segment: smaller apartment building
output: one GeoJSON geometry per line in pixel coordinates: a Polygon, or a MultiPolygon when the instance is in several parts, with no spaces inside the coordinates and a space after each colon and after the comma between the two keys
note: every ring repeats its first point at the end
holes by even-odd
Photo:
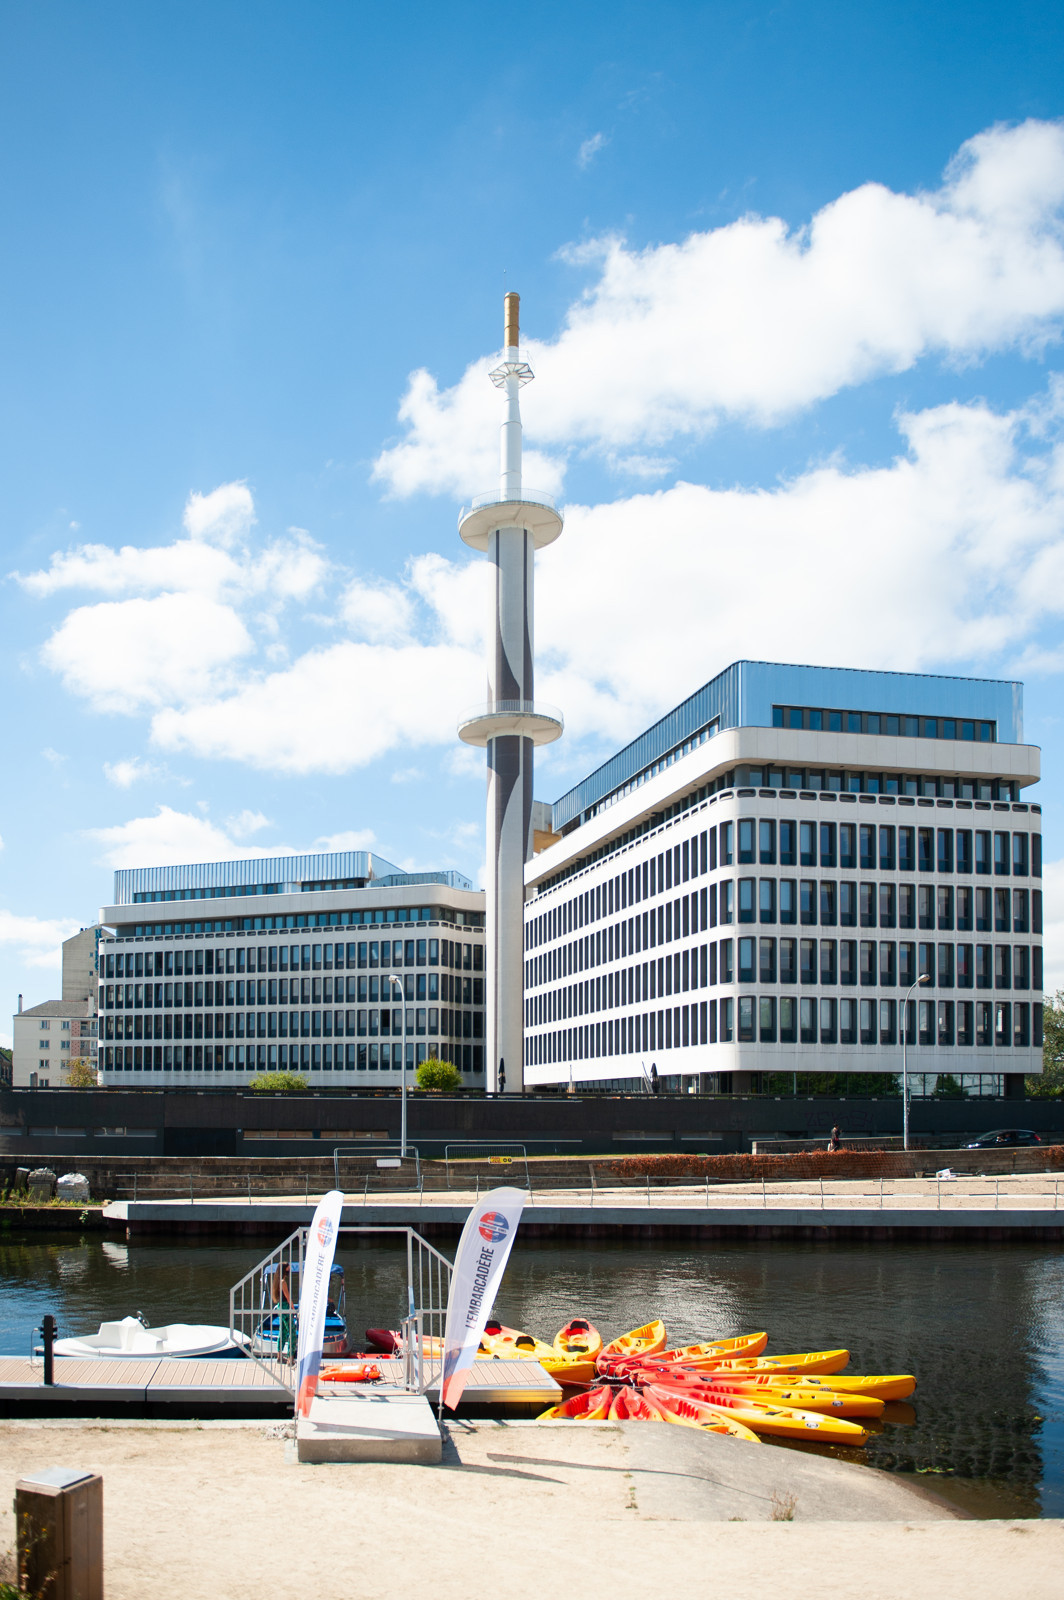
{"type": "Polygon", "coordinates": [[[410,1068],[432,1055],[454,1062],[472,1085],[484,1082],[484,896],[455,872],[405,874],[365,851],[126,871],[115,874],[115,903],[100,912],[110,931],[99,947],[99,1061],[103,1084],[235,1085],[260,1072],[296,1071],[323,1085],[386,1086],[397,1084],[404,1058],[410,1068]]]}
{"type": "Polygon", "coordinates": [[[765,1072],[898,1072],[904,1029],[917,1089],[951,1073],[977,1092],[999,1093],[1042,1069],[1042,808],[1023,796],[1039,777],[1039,751],[1022,743],[1022,687],[1015,683],[741,662],[733,665],[564,796],[552,809],[556,841],[526,871],[526,1082],[639,1085],[653,1066],[670,1084],[741,1090],[765,1072]]]}
{"type": "Polygon", "coordinates": [[[62,944],[61,999],[47,1001],[16,1013],[13,1018],[12,1082],[15,1087],[62,1087],[71,1061],[84,1060],[95,1070],[97,1063],[97,951],[101,928],[94,926],[82,929],[62,944]]]}

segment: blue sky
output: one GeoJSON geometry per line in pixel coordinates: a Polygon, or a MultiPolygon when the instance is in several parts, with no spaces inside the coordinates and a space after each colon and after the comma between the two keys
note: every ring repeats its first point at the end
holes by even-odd
{"type": "MultiPolygon", "coordinates": [[[[1061,326],[1064,309],[1064,27],[1058,5],[539,5],[513,17],[485,5],[10,3],[0,17],[0,318],[3,706],[8,761],[0,797],[0,1035],[20,989],[33,1002],[54,990],[57,938],[94,918],[116,866],[364,842],[402,864],[481,869],[483,769],[453,738],[455,713],[481,696],[482,573],[456,537],[457,505],[494,481],[496,402],[484,374],[499,338],[502,289],[518,288],[537,381],[526,393],[527,480],[556,490],[568,507],[566,534],[539,564],[539,689],[567,712],[567,738],[541,760],[536,792],[546,800],[737,655],[1025,678],[1028,740],[1043,745],[1047,794],[1060,792],[1064,577],[1061,326]]],[[[1050,973],[1064,983],[1064,867],[1051,869],[1050,973]]],[[[1064,859],[1060,803],[1044,797],[1049,860],[1064,859]]]]}

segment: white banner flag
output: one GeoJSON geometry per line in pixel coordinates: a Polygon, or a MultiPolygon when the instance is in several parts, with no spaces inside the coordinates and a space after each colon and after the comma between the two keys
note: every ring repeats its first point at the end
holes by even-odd
{"type": "Polygon", "coordinates": [[[481,1197],[472,1210],[463,1229],[455,1259],[448,1300],[445,1334],[442,1400],[452,1411],[458,1404],[503,1274],[523,1210],[525,1195],[514,1188],[498,1188],[481,1197]]]}
{"type": "Polygon", "coordinates": [[[317,1386],[321,1360],[331,1273],[344,1198],[340,1191],[330,1191],[318,1204],[308,1233],[301,1274],[298,1313],[297,1380],[296,1411],[308,1416],[317,1386]]]}

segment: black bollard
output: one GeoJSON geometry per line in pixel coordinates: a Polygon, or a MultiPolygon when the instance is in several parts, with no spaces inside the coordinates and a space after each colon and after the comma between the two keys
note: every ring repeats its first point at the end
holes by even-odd
{"type": "Polygon", "coordinates": [[[53,1346],[57,1331],[56,1319],[50,1314],[46,1314],[43,1318],[42,1324],[44,1371],[44,1385],[49,1386],[54,1385],[54,1355],[53,1346]]]}

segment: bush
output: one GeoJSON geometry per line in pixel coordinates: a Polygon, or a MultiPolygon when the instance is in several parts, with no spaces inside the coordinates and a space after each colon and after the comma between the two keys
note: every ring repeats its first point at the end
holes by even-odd
{"type": "Polygon", "coordinates": [[[456,1092],[462,1088],[461,1074],[454,1064],[434,1058],[429,1058],[418,1066],[416,1076],[417,1085],[420,1090],[439,1093],[446,1092],[456,1092]]]}
{"type": "Polygon", "coordinates": [[[308,1081],[298,1073],[286,1072],[270,1072],[255,1076],[249,1079],[246,1086],[255,1092],[293,1092],[306,1091],[309,1087],[308,1081]]]}

